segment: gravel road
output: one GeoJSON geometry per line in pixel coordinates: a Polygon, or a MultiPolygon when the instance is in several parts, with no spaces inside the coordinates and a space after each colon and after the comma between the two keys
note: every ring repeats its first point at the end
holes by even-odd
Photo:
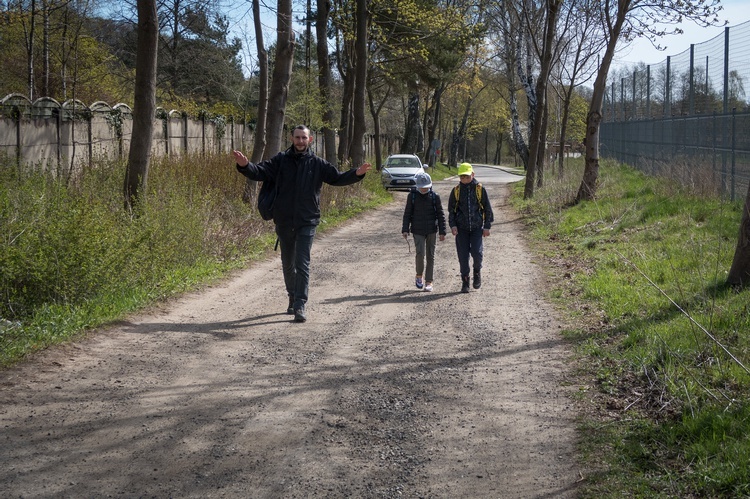
{"type": "MultiPolygon", "coordinates": [[[[396,201],[315,238],[307,323],[293,323],[286,309],[278,254],[210,288],[189,294],[67,346],[50,349],[0,374],[0,497],[49,498],[147,497],[204,498],[220,497],[287,498],[348,497],[377,498],[511,498],[574,497],[579,475],[575,457],[575,409],[566,387],[569,354],[553,307],[544,300],[545,274],[530,255],[516,214],[506,203],[508,187],[486,182],[497,220],[486,241],[482,288],[462,295],[453,236],[438,244],[434,293],[421,292],[413,286],[413,251],[400,235],[405,193],[396,194],[396,201]]],[[[445,204],[454,180],[434,183],[445,204]]]]}

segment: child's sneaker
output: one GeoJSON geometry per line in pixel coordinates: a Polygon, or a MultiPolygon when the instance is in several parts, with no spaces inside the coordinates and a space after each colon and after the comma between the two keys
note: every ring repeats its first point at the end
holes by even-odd
{"type": "Polygon", "coordinates": [[[426,282],[425,285],[424,290],[427,292],[431,292],[433,291],[433,287],[431,282],[426,282]]]}
{"type": "Polygon", "coordinates": [[[418,289],[422,289],[423,287],[423,281],[422,277],[416,277],[415,280],[415,284],[418,289]]]}

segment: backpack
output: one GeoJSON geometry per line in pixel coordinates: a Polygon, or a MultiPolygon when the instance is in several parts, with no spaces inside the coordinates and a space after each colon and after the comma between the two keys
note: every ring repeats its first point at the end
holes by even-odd
{"type": "Polygon", "coordinates": [[[259,214],[263,220],[272,220],[273,216],[273,206],[278,190],[276,184],[271,180],[267,180],[262,182],[260,189],[257,196],[257,203],[259,214]]]}
{"type": "MultiPolygon", "coordinates": [[[[476,196],[481,210],[483,214],[485,210],[482,198],[482,184],[477,182],[476,187],[476,196]]],[[[460,183],[453,188],[453,194],[455,199],[454,210],[454,214],[457,210],[458,204],[459,199],[460,183]]]]}

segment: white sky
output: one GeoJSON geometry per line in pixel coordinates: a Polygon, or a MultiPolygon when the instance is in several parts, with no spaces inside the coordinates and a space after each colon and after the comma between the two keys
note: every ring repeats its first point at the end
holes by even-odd
{"type": "MultiPolygon", "coordinates": [[[[636,40],[626,47],[619,48],[613,61],[613,66],[617,67],[624,66],[631,66],[639,62],[643,62],[647,64],[657,64],[666,60],[667,56],[673,56],[681,53],[689,49],[691,44],[698,44],[709,40],[724,33],[725,26],[701,27],[692,22],[685,22],[679,26],[685,32],[680,35],[665,36],[658,43],[667,49],[663,51],[656,50],[648,39],[636,40]]],[[[728,21],[727,27],[736,26],[750,20],[750,3],[746,0],[722,0],[721,4],[723,8],[719,13],[719,19],[728,21]]]]}

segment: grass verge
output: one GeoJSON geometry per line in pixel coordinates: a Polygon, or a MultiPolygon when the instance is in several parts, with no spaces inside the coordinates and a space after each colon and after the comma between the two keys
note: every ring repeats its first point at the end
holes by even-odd
{"type": "Polygon", "coordinates": [[[669,179],[648,177],[625,166],[603,162],[597,201],[572,204],[582,177],[582,165],[569,165],[563,178],[546,179],[547,185],[536,192],[533,200],[523,201],[523,185],[515,185],[511,201],[524,216],[537,250],[545,257],[553,284],[552,296],[571,325],[565,333],[575,347],[578,369],[575,395],[582,408],[580,451],[584,480],[580,490],[582,497],[747,497],[750,493],[750,405],[747,400],[750,387],[750,319],[747,290],[738,292],[724,285],[738,237],[741,205],[687,191],[669,179]]]}

